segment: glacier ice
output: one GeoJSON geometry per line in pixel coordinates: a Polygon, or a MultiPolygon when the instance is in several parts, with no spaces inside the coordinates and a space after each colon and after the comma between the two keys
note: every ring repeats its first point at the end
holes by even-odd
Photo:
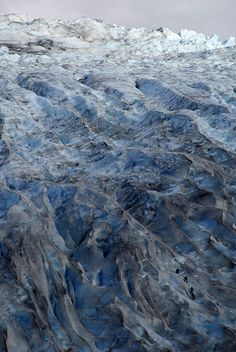
{"type": "Polygon", "coordinates": [[[236,81],[235,61],[236,51],[234,37],[220,42],[217,36],[208,37],[184,29],[177,34],[164,27],[153,29],[138,28],[128,29],[83,17],[72,21],[39,19],[11,14],[0,16],[0,284],[0,352],[186,352],[190,351],[229,352],[236,350],[235,250],[236,246],[236,81]]]}
{"type": "Polygon", "coordinates": [[[65,21],[57,19],[48,20],[38,19],[34,19],[29,16],[21,16],[20,15],[2,15],[0,19],[0,27],[1,31],[0,36],[1,44],[8,43],[8,45],[15,45],[36,46],[40,39],[48,39],[53,40],[53,44],[63,49],[71,48],[77,49],[83,47],[89,47],[88,43],[92,44],[98,48],[102,46],[111,49],[114,47],[117,56],[124,54],[128,56],[138,55],[157,54],[164,51],[188,52],[234,46],[235,42],[233,36],[222,43],[216,35],[209,37],[191,30],[181,30],[179,34],[173,32],[166,28],[162,27],[156,29],[138,28],[134,28],[128,29],[114,25],[109,25],[99,20],[93,20],[84,16],[75,20],[65,21]],[[106,42],[108,46],[104,45],[106,42]]]}

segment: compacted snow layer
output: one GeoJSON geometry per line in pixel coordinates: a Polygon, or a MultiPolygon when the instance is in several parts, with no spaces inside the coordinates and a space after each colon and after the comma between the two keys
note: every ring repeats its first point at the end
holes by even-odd
{"type": "MultiPolygon", "coordinates": [[[[190,31],[175,34],[166,29],[153,30],[141,29],[128,30],[85,18],[69,22],[36,20],[21,16],[10,15],[0,17],[0,150],[0,352],[19,352],[70,352],[182,352],[189,351],[230,352],[236,350],[236,205],[236,92],[235,47],[226,48],[214,37],[209,39],[190,31]]],[[[234,45],[232,38],[225,45],[234,45]]]]}

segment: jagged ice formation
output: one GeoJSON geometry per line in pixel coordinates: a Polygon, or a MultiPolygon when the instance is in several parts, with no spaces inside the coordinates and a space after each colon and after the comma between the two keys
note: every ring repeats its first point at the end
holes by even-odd
{"type": "Polygon", "coordinates": [[[177,35],[165,28],[152,29],[126,29],[86,18],[71,21],[32,19],[26,16],[2,15],[0,19],[0,293],[0,352],[159,352],[183,352],[187,351],[232,352],[236,350],[236,154],[236,72],[235,67],[236,49],[233,37],[221,43],[216,36],[208,38],[201,34],[184,30],[177,35]]]}

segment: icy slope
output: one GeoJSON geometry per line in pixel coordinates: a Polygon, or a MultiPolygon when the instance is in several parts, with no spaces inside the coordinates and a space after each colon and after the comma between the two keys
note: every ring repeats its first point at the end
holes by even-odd
{"type": "MultiPolygon", "coordinates": [[[[1,17],[0,41],[3,45],[0,49],[0,340],[0,352],[160,352],[182,352],[189,351],[230,352],[236,350],[236,205],[236,93],[235,46],[224,48],[215,38],[206,40],[204,36],[185,31],[179,36],[165,29],[154,31],[142,29],[132,30],[111,26],[85,18],[70,22],[37,20],[10,15],[1,17]],[[218,50],[200,51],[214,47],[218,50]]],[[[225,45],[233,45],[232,39],[225,45]]]]}

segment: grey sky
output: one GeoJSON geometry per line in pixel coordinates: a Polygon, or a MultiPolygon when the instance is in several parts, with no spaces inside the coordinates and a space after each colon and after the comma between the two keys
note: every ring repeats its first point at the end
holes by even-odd
{"type": "Polygon", "coordinates": [[[226,37],[231,35],[236,36],[235,14],[236,10],[236,0],[102,0],[98,1],[92,0],[0,0],[0,12],[9,13],[20,13],[29,14],[35,17],[54,17],[73,18],[83,15],[95,18],[99,18],[103,19],[107,22],[130,27],[137,27],[141,26],[156,27],[164,26],[176,31],[183,28],[192,29],[207,34],[218,33],[221,38],[226,37]]]}

